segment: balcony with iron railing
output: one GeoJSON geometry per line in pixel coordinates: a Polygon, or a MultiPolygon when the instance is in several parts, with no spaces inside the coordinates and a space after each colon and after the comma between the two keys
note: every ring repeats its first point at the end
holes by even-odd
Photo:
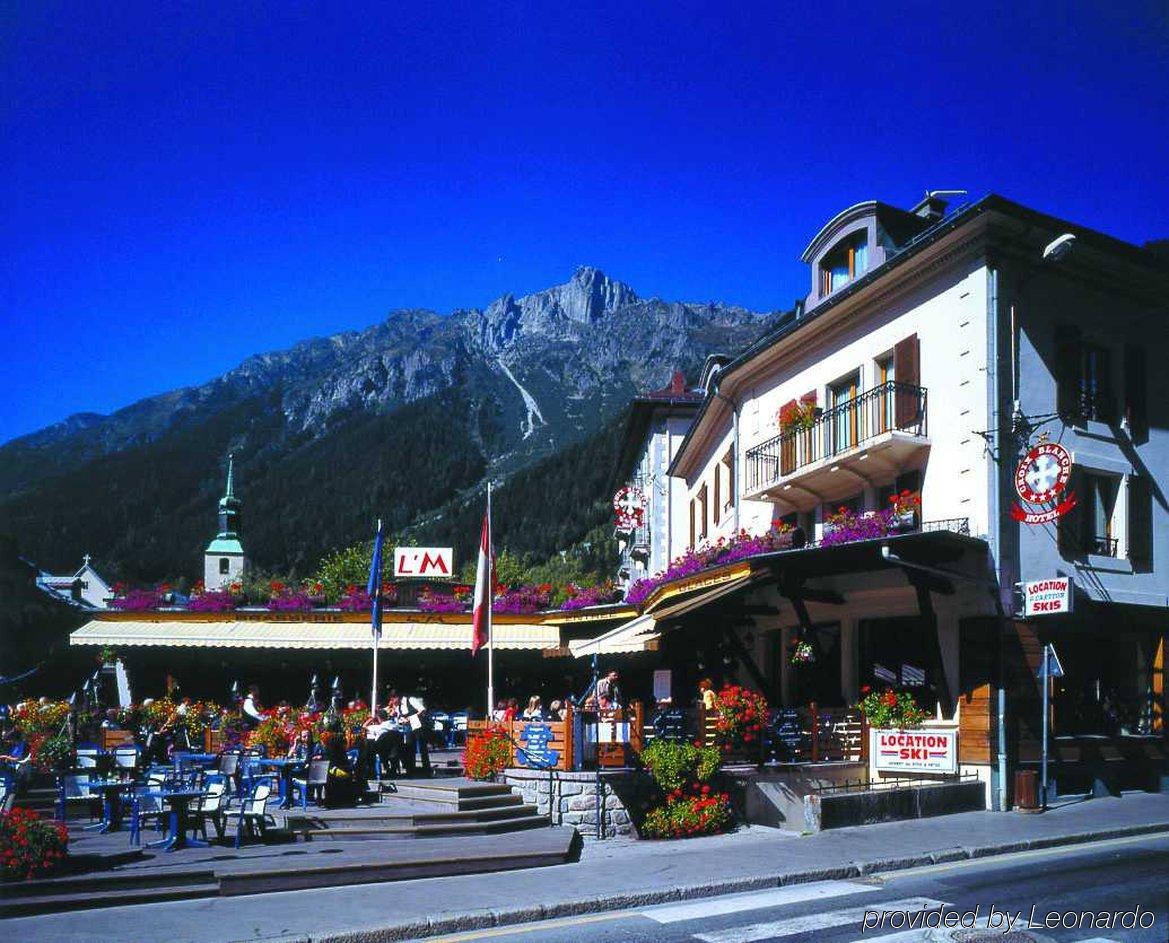
{"type": "Polygon", "coordinates": [[[822,502],[843,499],[870,485],[912,466],[930,446],[927,431],[927,391],[921,387],[890,380],[819,414],[808,426],[788,430],[746,452],[746,498],[778,501],[803,510],[822,502]]]}

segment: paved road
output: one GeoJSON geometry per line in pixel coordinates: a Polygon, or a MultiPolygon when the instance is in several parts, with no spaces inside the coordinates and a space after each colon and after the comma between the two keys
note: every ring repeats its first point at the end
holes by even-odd
{"type": "Polygon", "coordinates": [[[1024,943],[1028,941],[1169,943],[1169,836],[1106,842],[1077,849],[1055,849],[1012,855],[1007,858],[965,861],[851,881],[828,881],[609,914],[603,914],[432,938],[428,942],[459,943],[764,943],[777,940],[786,943],[850,943],[873,940],[883,943],[933,943],[937,941],[1024,943]],[[1144,928],[1107,927],[1084,920],[1083,911],[1111,913],[1133,911],[1144,928]],[[910,917],[921,920],[932,912],[932,921],[949,912],[965,924],[974,919],[976,930],[908,927],[910,917]],[[1043,925],[1049,914],[1055,915],[1056,927],[1043,925]],[[1071,928],[1058,925],[1061,918],[1075,922],[1071,928]]]}

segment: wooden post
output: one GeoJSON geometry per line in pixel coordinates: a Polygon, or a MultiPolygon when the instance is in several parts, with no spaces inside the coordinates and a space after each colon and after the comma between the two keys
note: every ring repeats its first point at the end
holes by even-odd
{"type": "Polygon", "coordinates": [[[861,737],[860,750],[860,758],[862,762],[868,762],[869,756],[869,729],[867,719],[863,713],[860,713],[860,733],[861,737]]]}
{"type": "Polygon", "coordinates": [[[630,747],[635,756],[640,754],[644,746],[644,706],[641,701],[637,700],[631,702],[630,735],[630,747]]]}
{"type": "Polygon", "coordinates": [[[562,752],[562,770],[571,771],[575,769],[575,755],[574,750],[575,746],[573,733],[574,729],[574,708],[571,701],[567,701],[563,723],[564,727],[564,740],[562,752]]]}
{"type": "Polygon", "coordinates": [[[814,701],[810,703],[811,717],[811,756],[812,762],[818,762],[820,757],[819,730],[819,715],[817,705],[814,701]]]}

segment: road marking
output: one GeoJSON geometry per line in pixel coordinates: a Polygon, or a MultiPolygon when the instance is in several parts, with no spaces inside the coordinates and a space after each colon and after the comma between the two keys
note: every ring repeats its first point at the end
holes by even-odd
{"type": "Polygon", "coordinates": [[[928,929],[917,929],[897,932],[880,936],[867,935],[849,943],[935,943],[937,936],[936,932],[928,929]]]}
{"type": "Polygon", "coordinates": [[[541,920],[523,924],[507,925],[494,928],[487,928],[438,937],[426,937],[426,943],[465,943],[469,941],[554,929],[632,917],[636,912],[626,910],[579,916],[541,920]]]}
{"type": "Polygon", "coordinates": [[[742,894],[707,898],[678,904],[669,904],[657,906],[640,911],[641,915],[663,924],[815,900],[821,900],[848,895],[874,892],[882,889],[876,886],[845,881],[823,881],[742,894]]]}
{"type": "MultiPolygon", "coordinates": [[[[853,924],[860,929],[865,916],[871,909],[863,907],[857,907],[816,914],[812,914],[700,934],[694,934],[696,938],[707,943],[749,943],[816,931],[853,924]]],[[[932,910],[947,906],[945,902],[921,897],[914,897],[897,900],[880,902],[881,911],[913,913],[932,910]]]]}

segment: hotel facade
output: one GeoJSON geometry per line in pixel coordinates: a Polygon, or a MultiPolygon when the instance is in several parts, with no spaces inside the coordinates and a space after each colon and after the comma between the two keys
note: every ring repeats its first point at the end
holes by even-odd
{"type": "Polygon", "coordinates": [[[1039,668],[1044,644],[1051,642],[1064,674],[1052,684],[1052,762],[1057,787],[1067,790],[1160,786],[1164,778],[1165,642],[1169,619],[1169,378],[1155,366],[1169,355],[1169,269],[1164,256],[993,196],[954,208],[931,195],[908,211],[875,201],[850,206],[819,229],[802,256],[810,276],[807,296],[749,349],[706,366],[702,401],[667,470],[685,499],[673,502],[669,531],[693,549],[776,530],[785,534],[777,549],[711,572],[658,586],[636,624],[591,649],[613,653],[655,647],[674,670],[676,688],[713,673],[762,686],[776,704],[848,707],[870,686],[910,690],[941,726],[958,731],[959,769],[985,783],[987,807],[1008,807],[1013,773],[1038,762],[1041,720],[1039,668]],[[1021,585],[1039,581],[1067,589],[1066,600],[1025,617],[1021,585]],[[794,665],[789,654],[797,641],[811,644],[814,662],[794,665]]]}

